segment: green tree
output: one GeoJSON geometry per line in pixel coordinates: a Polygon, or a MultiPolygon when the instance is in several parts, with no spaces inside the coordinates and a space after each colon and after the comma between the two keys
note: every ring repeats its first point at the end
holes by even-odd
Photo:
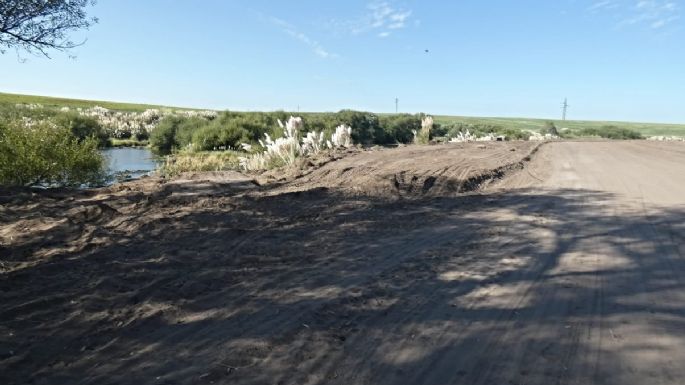
{"type": "Polygon", "coordinates": [[[160,155],[167,155],[171,153],[173,149],[178,147],[176,136],[180,126],[185,122],[185,119],[178,117],[168,117],[163,119],[153,131],[150,136],[150,146],[154,152],[160,155]]]}
{"type": "Polygon", "coordinates": [[[55,120],[57,125],[68,128],[74,137],[76,137],[79,141],[83,141],[88,138],[92,137],[96,139],[99,147],[105,147],[109,145],[109,139],[107,134],[96,118],[84,116],[74,113],[65,113],[57,116],[55,120]]]}
{"type": "Polygon", "coordinates": [[[0,123],[0,184],[14,186],[28,186],[37,185],[64,186],[99,185],[105,180],[105,161],[98,149],[98,140],[92,136],[79,141],[67,127],[54,125],[49,122],[43,121],[28,126],[20,122],[0,123]]]}

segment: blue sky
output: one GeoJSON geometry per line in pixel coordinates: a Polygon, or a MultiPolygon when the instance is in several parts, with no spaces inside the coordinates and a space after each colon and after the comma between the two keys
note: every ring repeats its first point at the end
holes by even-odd
{"type": "Polygon", "coordinates": [[[350,108],[382,112],[394,112],[394,99],[398,96],[400,111],[460,115],[559,118],[564,97],[569,99],[571,119],[617,120],[685,123],[685,37],[683,0],[610,0],[500,1],[496,0],[426,1],[401,0],[313,1],[230,1],[100,0],[90,12],[101,21],[84,34],[88,42],[72,52],[77,59],[56,52],[51,60],[23,54],[23,63],[12,50],[0,56],[0,91],[233,110],[274,110],[333,111],[350,108]]]}

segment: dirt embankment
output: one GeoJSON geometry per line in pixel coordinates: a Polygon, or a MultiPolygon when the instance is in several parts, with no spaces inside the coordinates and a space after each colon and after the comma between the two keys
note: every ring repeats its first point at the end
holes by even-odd
{"type": "Polygon", "coordinates": [[[479,144],[475,143],[452,144],[436,146],[413,146],[364,152],[329,163],[294,181],[286,186],[289,191],[310,189],[320,187],[339,190],[347,193],[369,195],[377,197],[398,198],[454,196],[456,194],[477,190],[487,183],[500,178],[510,171],[522,168],[524,164],[537,149],[540,143],[524,142],[491,142],[479,144]]]}
{"type": "Polygon", "coordinates": [[[0,191],[0,245],[7,253],[0,270],[9,270],[49,258],[59,253],[78,252],[95,248],[101,240],[98,236],[106,228],[115,228],[130,233],[135,232],[139,223],[161,219],[172,222],[189,213],[212,207],[222,211],[224,205],[241,206],[244,201],[259,200],[263,197],[310,195],[329,190],[340,196],[366,196],[377,200],[450,196],[476,190],[502,177],[505,173],[522,168],[524,164],[537,149],[540,144],[524,142],[478,144],[474,143],[434,146],[414,146],[366,151],[350,151],[311,161],[304,167],[271,171],[263,175],[248,176],[235,172],[188,173],[169,180],[153,177],[105,188],[85,191],[12,189],[0,191]],[[64,235],[59,237],[43,236],[54,232],[64,235]]]}
{"type": "Polygon", "coordinates": [[[680,383],[685,374],[684,308],[685,180],[680,170],[685,162],[685,147],[672,143],[547,143],[527,162],[533,143],[502,143],[412,147],[355,154],[315,167],[296,179],[261,186],[240,174],[223,173],[188,175],[170,182],[152,178],[96,191],[4,192],[0,197],[0,384],[446,384],[548,384],[552,383],[611,384],[680,383]],[[460,193],[490,183],[488,191],[460,193]]]}

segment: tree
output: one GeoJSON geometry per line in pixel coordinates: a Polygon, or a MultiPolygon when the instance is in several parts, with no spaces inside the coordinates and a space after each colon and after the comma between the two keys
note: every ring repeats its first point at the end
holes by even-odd
{"type": "Polygon", "coordinates": [[[7,48],[22,49],[31,53],[38,53],[48,57],[49,50],[66,51],[84,43],[74,43],[67,35],[72,31],[87,29],[93,24],[98,22],[96,18],[89,18],[86,13],[86,8],[95,4],[95,0],[0,0],[0,53],[4,53],[7,48]]]}
{"type": "Polygon", "coordinates": [[[36,185],[51,186],[66,186],[77,187],[83,185],[97,186],[103,183],[106,177],[104,156],[98,151],[98,143],[96,137],[88,137],[81,141],[73,135],[68,127],[56,125],[46,121],[39,122],[28,125],[22,121],[12,121],[8,122],[0,121],[0,185],[13,186],[32,186],[36,185]]]}

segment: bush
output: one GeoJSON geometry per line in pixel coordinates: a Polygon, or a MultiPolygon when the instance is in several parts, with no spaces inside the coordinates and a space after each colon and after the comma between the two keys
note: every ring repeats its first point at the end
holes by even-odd
{"type": "Polygon", "coordinates": [[[434,123],[433,127],[431,131],[432,135],[432,137],[438,138],[439,137],[443,137],[447,136],[448,128],[447,126],[438,123],[434,123]]]}
{"type": "MultiPolygon", "coordinates": [[[[266,134],[273,138],[281,137],[285,134],[278,124],[278,120],[285,122],[289,116],[302,116],[304,123],[302,135],[312,131],[323,132],[325,138],[330,138],[336,127],[343,125],[350,126],[354,143],[385,145],[395,143],[411,143],[414,137],[412,131],[421,129],[421,119],[424,115],[388,115],[380,118],[373,113],[348,110],[344,110],[336,113],[318,113],[292,114],[281,111],[275,112],[235,112],[227,111],[220,114],[214,119],[210,120],[194,117],[166,117],[150,134],[150,144],[156,153],[165,155],[183,149],[189,149],[197,151],[208,151],[231,148],[239,149],[242,142],[255,144],[260,140],[264,140],[266,134]]],[[[447,128],[434,124],[433,129],[434,135],[442,136],[447,132],[447,128]]]]}
{"type": "Polygon", "coordinates": [[[90,136],[80,139],[73,135],[69,128],[44,121],[29,126],[16,121],[4,124],[0,123],[0,184],[14,186],[30,186],[34,185],[57,186],[64,186],[99,185],[105,180],[105,160],[98,150],[98,141],[94,136],[90,136]]]}
{"type": "Polygon", "coordinates": [[[638,139],[644,139],[644,137],[638,132],[628,129],[615,126],[603,126],[599,128],[585,128],[580,130],[576,135],[583,136],[594,136],[609,139],[623,140],[638,139]]]}
{"type": "Polygon", "coordinates": [[[210,121],[200,118],[192,117],[190,118],[182,118],[177,125],[174,138],[174,143],[175,149],[192,149],[193,135],[197,130],[210,124],[210,121]]]}
{"type": "Polygon", "coordinates": [[[344,123],[352,128],[352,138],[355,143],[370,144],[385,144],[389,142],[389,138],[385,134],[380,125],[379,119],[376,115],[371,113],[348,110],[339,111],[334,118],[335,122],[334,127],[344,123]]]}
{"type": "Polygon", "coordinates": [[[140,142],[148,140],[150,136],[148,132],[143,130],[139,131],[134,134],[135,141],[136,140],[140,142]]]}
{"type": "Polygon", "coordinates": [[[559,133],[555,124],[551,121],[546,121],[543,128],[540,130],[540,134],[545,135],[549,134],[550,135],[559,137],[559,133]]]}
{"type": "Polygon", "coordinates": [[[155,152],[162,155],[166,155],[180,149],[190,149],[200,151],[209,151],[224,148],[239,148],[241,142],[247,142],[256,143],[259,139],[263,139],[265,132],[273,136],[280,130],[277,124],[279,113],[246,113],[242,114],[228,111],[220,114],[216,119],[210,120],[194,117],[168,117],[162,120],[158,126],[154,129],[150,137],[150,144],[155,152]]]}
{"type": "Polygon", "coordinates": [[[498,136],[505,136],[507,140],[525,140],[529,138],[530,133],[514,128],[508,128],[496,125],[484,124],[454,123],[446,127],[447,129],[447,135],[451,138],[457,137],[460,132],[463,133],[469,132],[476,137],[482,137],[491,134],[498,136]]]}
{"type": "Polygon", "coordinates": [[[150,136],[150,145],[153,151],[154,152],[160,155],[167,155],[171,153],[173,149],[178,148],[178,144],[176,140],[176,137],[179,126],[186,120],[179,117],[168,117],[163,119],[160,123],[152,132],[150,136]]]}
{"type": "Polygon", "coordinates": [[[220,121],[214,121],[210,124],[201,128],[194,132],[192,137],[193,149],[201,151],[208,151],[222,149],[235,149],[239,148],[241,143],[249,141],[249,133],[242,125],[240,121],[232,120],[227,123],[220,121]]]}
{"type": "MultiPolygon", "coordinates": [[[[272,137],[280,132],[280,127],[278,127],[278,119],[284,122],[286,120],[281,113],[246,113],[241,116],[229,118],[228,116],[221,115],[218,120],[218,124],[225,127],[231,127],[230,129],[234,131],[243,131],[245,135],[242,141],[255,143],[260,139],[264,139],[264,134],[270,134],[272,137]]],[[[235,148],[241,143],[236,143],[235,148]]]]}
{"type": "Polygon", "coordinates": [[[417,116],[406,114],[399,115],[383,116],[380,120],[380,124],[383,128],[386,134],[386,137],[400,143],[411,143],[414,137],[413,132],[414,130],[418,132],[421,128],[421,119],[417,116]]]}
{"type": "Polygon", "coordinates": [[[74,137],[81,141],[91,137],[96,139],[99,147],[107,147],[109,144],[109,140],[108,135],[100,124],[95,118],[84,116],[74,113],[63,113],[56,116],[55,123],[60,126],[68,128],[74,137]]]}
{"type": "Polygon", "coordinates": [[[500,135],[505,136],[506,140],[527,140],[530,136],[530,132],[523,131],[519,129],[511,128],[502,128],[495,133],[499,136],[500,135]]]}

